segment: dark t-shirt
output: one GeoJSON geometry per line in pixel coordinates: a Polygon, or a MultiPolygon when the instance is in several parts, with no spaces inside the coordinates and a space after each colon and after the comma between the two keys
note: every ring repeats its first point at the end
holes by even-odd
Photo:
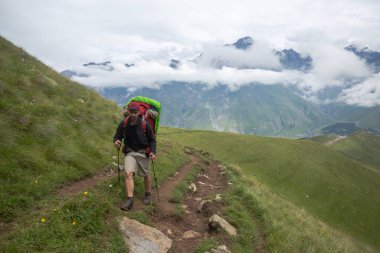
{"type": "Polygon", "coordinates": [[[126,127],[126,131],[127,135],[125,142],[126,142],[127,147],[134,151],[139,151],[137,150],[145,149],[145,147],[139,143],[138,135],[137,133],[138,125],[132,125],[128,124],[126,127]]]}

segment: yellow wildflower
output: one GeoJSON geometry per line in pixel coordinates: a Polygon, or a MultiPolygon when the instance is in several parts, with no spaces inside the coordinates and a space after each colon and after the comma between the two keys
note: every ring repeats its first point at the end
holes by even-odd
{"type": "Polygon", "coordinates": [[[88,192],[86,191],[82,193],[84,194],[82,195],[87,196],[88,194],[88,192]]]}
{"type": "Polygon", "coordinates": [[[76,225],[76,221],[74,221],[76,220],[72,221],[72,225],[76,225]]]}
{"type": "Polygon", "coordinates": [[[42,223],[45,223],[46,222],[46,218],[44,217],[42,217],[41,220],[42,223]]]}

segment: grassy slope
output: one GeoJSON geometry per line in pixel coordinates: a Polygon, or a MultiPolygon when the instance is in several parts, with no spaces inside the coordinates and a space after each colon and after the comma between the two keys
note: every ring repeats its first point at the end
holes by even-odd
{"type": "MultiPolygon", "coordinates": [[[[0,228],[0,252],[125,252],[124,241],[118,229],[118,220],[122,214],[117,206],[125,199],[125,189],[117,187],[117,177],[110,178],[93,188],[83,190],[90,192],[86,196],[79,193],[71,198],[57,198],[55,190],[67,183],[110,168],[116,153],[112,141],[121,111],[115,104],[105,100],[95,92],[63,77],[23,51],[0,37],[0,138],[0,228]]],[[[158,183],[173,174],[175,170],[185,162],[186,156],[179,147],[168,142],[159,140],[158,148],[161,157],[156,163],[157,177],[158,183]]],[[[137,178],[135,185],[137,197],[142,197],[143,181],[137,178]]]]}
{"type": "Polygon", "coordinates": [[[349,157],[380,171],[380,138],[378,135],[370,134],[359,133],[348,136],[347,138],[340,141],[330,147],[348,156],[349,157]]]}
{"type": "Polygon", "coordinates": [[[0,180],[1,193],[0,214],[1,219],[10,221],[18,215],[18,211],[33,206],[33,202],[42,198],[59,185],[66,181],[80,178],[104,167],[110,156],[112,145],[109,145],[112,139],[113,129],[116,122],[114,116],[119,110],[116,105],[103,99],[95,92],[68,80],[27,54],[21,49],[15,47],[0,37],[0,94],[1,98],[0,107],[0,135],[1,139],[0,148],[1,157],[0,180]]]}
{"type": "Polygon", "coordinates": [[[322,144],[327,142],[330,141],[331,141],[337,138],[337,136],[335,135],[318,135],[320,136],[315,136],[310,138],[310,140],[315,141],[322,144]]]}
{"type": "Polygon", "coordinates": [[[326,222],[346,232],[371,244],[380,249],[380,233],[378,229],[380,222],[378,215],[380,211],[380,176],[376,173],[363,169],[363,167],[342,155],[311,141],[299,140],[280,139],[201,131],[173,131],[166,132],[167,139],[173,136],[172,140],[201,149],[206,150],[211,153],[218,159],[230,164],[237,164],[246,175],[254,176],[260,182],[268,186],[277,194],[287,199],[326,222]]]}
{"type": "MultiPolygon", "coordinates": [[[[118,178],[111,178],[91,189],[86,189],[90,192],[86,197],[80,193],[72,198],[57,198],[54,191],[68,182],[111,168],[112,156],[117,155],[111,141],[118,122],[121,109],[114,104],[105,100],[95,92],[63,77],[23,51],[0,37],[0,135],[1,139],[0,148],[0,252],[121,252],[126,250],[118,226],[117,221],[121,214],[118,206],[125,197],[125,189],[116,187],[118,178]]],[[[158,183],[170,175],[185,161],[186,157],[179,147],[164,141],[159,141],[159,149],[162,157],[156,164],[158,183]]],[[[142,197],[143,181],[136,179],[136,197],[142,197]]]]}

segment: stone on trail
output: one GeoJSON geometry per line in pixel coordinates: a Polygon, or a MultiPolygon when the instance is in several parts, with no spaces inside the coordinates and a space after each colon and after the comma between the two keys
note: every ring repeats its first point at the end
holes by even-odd
{"type": "Polygon", "coordinates": [[[187,188],[194,193],[197,192],[197,188],[195,184],[194,183],[190,183],[192,184],[187,188]]]}
{"type": "Polygon", "coordinates": [[[201,201],[198,207],[198,212],[203,212],[201,211],[213,202],[210,200],[201,200],[201,201]]]}
{"type": "Polygon", "coordinates": [[[192,230],[190,230],[185,232],[184,231],[182,238],[187,239],[198,237],[202,236],[201,235],[200,233],[192,230]]]}
{"type": "Polygon", "coordinates": [[[236,229],[230,224],[225,220],[219,216],[215,214],[209,218],[209,224],[208,222],[209,228],[216,230],[218,227],[222,227],[229,235],[236,236],[236,229]]]}
{"type": "Polygon", "coordinates": [[[124,216],[119,225],[121,230],[124,235],[124,239],[129,249],[129,253],[166,253],[171,248],[172,244],[172,240],[158,230],[149,226],[140,223],[124,216]]]}
{"type": "Polygon", "coordinates": [[[212,248],[214,249],[211,249],[211,251],[213,253],[231,253],[231,251],[229,251],[225,245],[221,245],[217,247],[217,249],[212,248]]]}
{"type": "Polygon", "coordinates": [[[215,201],[217,202],[221,202],[222,201],[221,194],[216,194],[215,201]]]}

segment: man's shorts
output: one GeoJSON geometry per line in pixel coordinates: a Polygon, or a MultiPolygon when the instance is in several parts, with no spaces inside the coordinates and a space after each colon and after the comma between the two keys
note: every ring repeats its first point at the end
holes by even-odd
{"type": "Polygon", "coordinates": [[[135,175],[137,171],[137,175],[144,177],[149,176],[149,171],[150,159],[148,156],[147,158],[145,153],[135,152],[130,152],[126,154],[124,161],[124,169],[126,174],[129,172],[133,172],[135,175]]]}

